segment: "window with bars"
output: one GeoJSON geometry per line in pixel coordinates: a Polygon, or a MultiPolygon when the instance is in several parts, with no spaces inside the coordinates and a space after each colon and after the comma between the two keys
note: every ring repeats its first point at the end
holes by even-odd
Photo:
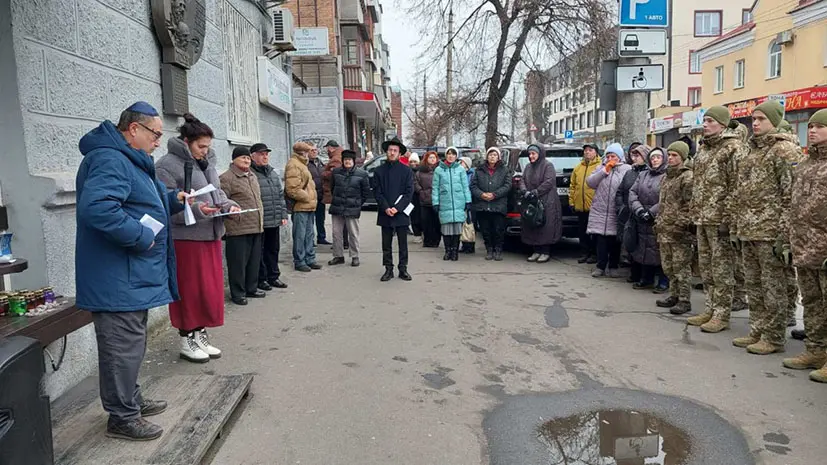
{"type": "Polygon", "coordinates": [[[228,124],[228,137],[233,144],[252,144],[258,140],[258,112],[257,57],[261,50],[261,35],[255,25],[250,22],[226,0],[221,2],[221,22],[223,34],[224,68],[224,75],[228,124]]]}

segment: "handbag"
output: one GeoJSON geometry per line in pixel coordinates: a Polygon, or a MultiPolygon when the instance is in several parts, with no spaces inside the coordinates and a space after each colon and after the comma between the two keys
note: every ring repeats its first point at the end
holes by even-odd
{"type": "Polygon", "coordinates": [[[542,201],[535,196],[534,196],[524,198],[521,205],[521,217],[524,223],[527,227],[536,229],[545,226],[546,221],[545,208],[542,201]]]}
{"type": "Polygon", "coordinates": [[[475,228],[473,223],[470,218],[470,214],[466,213],[466,219],[462,225],[461,236],[460,240],[463,242],[472,243],[476,242],[476,237],[475,228]]]}

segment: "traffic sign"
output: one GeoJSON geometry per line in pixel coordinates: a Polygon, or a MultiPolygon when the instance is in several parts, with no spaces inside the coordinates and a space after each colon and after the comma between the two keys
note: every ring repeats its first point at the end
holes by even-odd
{"type": "Polygon", "coordinates": [[[567,139],[573,139],[573,131],[569,130],[564,132],[564,138],[567,139]]]}
{"type": "Polygon", "coordinates": [[[664,89],[664,66],[661,64],[653,64],[641,65],[618,66],[616,78],[616,88],[618,92],[629,92],[656,91],[664,89]]]}
{"type": "Polygon", "coordinates": [[[669,0],[620,0],[620,27],[658,27],[667,28],[669,25],[669,0]]]}
{"type": "Polygon", "coordinates": [[[667,34],[665,29],[621,29],[619,33],[618,52],[620,57],[629,57],[659,55],[666,55],[667,34]]]}

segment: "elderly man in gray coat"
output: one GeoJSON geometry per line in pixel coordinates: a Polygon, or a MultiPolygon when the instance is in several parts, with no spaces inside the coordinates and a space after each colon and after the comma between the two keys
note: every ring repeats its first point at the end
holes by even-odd
{"type": "Polygon", "coordinates": [[[280,178],[269,162],[270,149],[264,143],[257,143],[250,147],[251,157],[253,162],[251,167],[259,182],[264,213],[264,231],[262,235],[262,258],[260,263],[258,288],[262,290],[268,291],[274,288],[284,289],[288,286],[280,280],[280,272],[278,261],[280,250],[280,227],[286,225],[288,221],[288,214],[284,197],[284,189],[280,178]]]}

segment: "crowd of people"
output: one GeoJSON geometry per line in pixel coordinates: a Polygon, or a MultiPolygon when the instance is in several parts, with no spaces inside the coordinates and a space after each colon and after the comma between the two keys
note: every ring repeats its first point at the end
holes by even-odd
{"type": "MultiPolygon", "coordinates": [[[[449,146],[442,161],[436,152],[409,155],[404,144],[395,138],[381,144],[388,157],[369,178],[354,153],[329,140],[327,165],[319,160],[317,146],[296,142],[282,178],[270,164],[270,149],[263,143],[233,149],[231,165],[219,175],[211,128],[189,113],[168,145],[168,153],[154,163],[150,155],[160,146],[164,121],[151,105],[140,101],[123,111],[117,124],[105,120],[78,143],[83,157],[77,176],[76,303],[92,313],[98,346],[101,400],[109,416],[106,435],[133,440],[156,439],[163,430],[144,418],[165,411],[167,404],[143,398],[137,379],[146,346],[147,310],[169,304],[170,320],[180,334],[180,357],[199,364],[222,355],[206,331],[224,323],[223,240],[231,302],[246,306],[248,298],[264,298],[268,290],[286,288],[278,264],[281,230],[292,218],[293,266],[298,273],[319,270],[315,246],[326,243],[325,215],[332,215],[332,266],[345,264],[344,251],[349,250],[350,266],[359,267],[361,205],[373,194],[378,205],[377,224],[381,229],[384,273],[379,280],[413,280],[408,270],[408,228],[425,248],[445,246],[444,261],[458,261],[460,252],[474,253],[476,229],[482,233],[486,260],[502,261],[508,201],[514,181],[497,148],[489,148],[480,167],[449,146]],[[394,265],[393,238],[397,237],[398,259],[394,265]]],[[[693,263],[696,259],[706,295],[703,311],[686,322],[712,334],[729,329],[731,311],[750,308],[749,335],[733,339],[732,344],[759,356],[785,351],[786,326],[793,317],[799,290],[804,308],[805,353],[782,361],[787,369],[811,369],[810,379],[827,383],[827,198],[827,110],[818,111],[809,121],[809,154],[805,156],[783,120],[783,106],[772,100],[755,107],[751,131],[731,119],[726,107],[713,107],[706,111],[699,150],[682,140],[663,147],[609,145],[601,159],[596,146],[586,145],[582,162],[572,171],[569,203],[578,214],[583,252],[580,263],[594,264],[593,278],[616,278],[622,258],[629,260],[632,287],[667,294],[655,303],[678,316],[692,311],[690,298],[693,263]]],[[[562,237],[555,169],[539,145],[530,145],[519,188],[523,242],[533,248],[528,262],[549,262],[552,245],[562,237]]]]}

